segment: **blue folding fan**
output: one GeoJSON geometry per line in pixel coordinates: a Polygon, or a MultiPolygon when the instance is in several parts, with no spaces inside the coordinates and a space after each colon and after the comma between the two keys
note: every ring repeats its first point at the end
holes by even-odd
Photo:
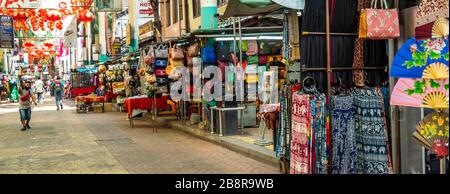
{"type": "Polygon", "coordinates": [[[419,40],[412,38],[405,42],[398,51],[393,61],[391,68],[391,77],[408,78],[440,79],[449,79],[449,42],[448,37],[442,38],[434,38],[419,40]]]}

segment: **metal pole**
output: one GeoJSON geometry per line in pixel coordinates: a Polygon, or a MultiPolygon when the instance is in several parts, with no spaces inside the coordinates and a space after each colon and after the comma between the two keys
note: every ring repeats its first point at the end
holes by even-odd
{"type": "Polygon", "coordinates": [[[329,0],[325,0],[325,7],[326,25],[326,47],[327,59],[326,57],[327,65],[327,91],[328,97],[327,95],[328,101],[329,102],[330,102],[331,90],[331,78],[332,74],[331,63],[331,59],[330,44],[331,40],[330,39],[330,21],[329,4],[329,0]]]}
{"type": "Polygon", "coordinates": [[[440,174],[446,174],[446,163],[445,165],[446,161],[446,159],[444,156],[444,158],[440,160],[440,174]]]}
{"type": "MultiPolygon", "coordinates": [[[[242,45],[242,26],[241,17],[238,17],[239,23],[238,22],[239,34],[239,48],[240,56],[239,63],[242,71],[243,71],[242,58],[243,58],[242,45]]],[[[245,132],[244,131],[244,127],[243,120],[244,109],[243,109],[239,112],[241,112],[240,117],[241,133],[245,132]]],[[[243,98],[240,104],[240,107],[243,107],[244,100],[243,98]]],[[[241,77],[239,78],[244,78],[242,77],[241,77]]],[[[242,79],[241,81],[243,81],[242,79]]]]}

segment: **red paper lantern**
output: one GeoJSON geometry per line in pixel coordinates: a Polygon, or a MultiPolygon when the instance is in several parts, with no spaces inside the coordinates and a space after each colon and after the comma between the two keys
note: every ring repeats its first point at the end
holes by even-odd
{"type": "Polygon", "coordinates": [[[68,6],[66,2],[60,2],[59,4],[59,8],[62,9],[67,9],[68,6]]]}
{"type": "Polygon", "coordinates": [[[51,56],[50,52],[46,52],[48,51],[44,52],[43,51],[43,55],[45,58],[49,58],[51,56]]]}
{"type": "Polygon", "coordinates": [[[56,28],[59,30],[62,30],[63,28],[63,22],[62,21],[58,21],[56,24],[56,28]]]}
{"type": "Polygon", "coordinates": [[[23,46],[27,48],[32,47],[36,46],[35,45],[32,41],[29,41],[25,42],[23,46]]]}
{"type": "Polygon", "coordinates": [[[44,47],[45,46],[49,48],[54,46],[54,44],[50,41],[45,41],[44,43],[44,47]]]}

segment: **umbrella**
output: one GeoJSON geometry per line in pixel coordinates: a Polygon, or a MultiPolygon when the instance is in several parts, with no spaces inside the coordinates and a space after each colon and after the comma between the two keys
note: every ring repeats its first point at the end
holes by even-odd
{"type": "Polygon", "coordinates": [[[421,0],[421,1],[418,7],[418,10],[416,14],[416,26],[420,26],[436,21],[439,17],[444,17],[448,18],[449,16],[449,1],[447,0],[421,0]]]}
{"type": "Polygon", "coordinates": [[[415,35],[416,39],[439,38],[445,37],[449,35],[449,23],[448,19],[444,18],[440,18],[434,22],[429,23],[415,28],[415,35]]]}
{"type": "Polygon", "coordinates": [[[448,75],[449,57],[449,42],[448,37],[442,38],[434,38],[421,40],[417,40],[414,38],[407,40],[398,51],[393,61],[391,68],[391,77],[408,78],[417,78],[440,79],[446,79],[450,76],[448,75]]]}
{"type": "Polygon", "coordinates": [[[449,152],[448,142],[449,136],[449,114],[444,112],[436,112],[428,115],[422,120],[416,128],[416,130],[413,134],[414,139],[418,141],[421,145],[430,150],[434,153],[437,154],[438,158],[442,158],[448,156],[449,152]]]}
{"type": "Polygon", "coordinates": [[[413,107],[426,108],[438,109],[445,108],[449,107],[449,79],[438,80],[426,79],[422,79],[400,78],[396,85],[394,87],[391,97],[390,104],[392,105],[413,107]]]}

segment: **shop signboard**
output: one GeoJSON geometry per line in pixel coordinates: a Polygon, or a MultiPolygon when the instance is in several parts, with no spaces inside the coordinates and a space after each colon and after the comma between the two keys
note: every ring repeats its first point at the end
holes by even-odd
{"type": "Polygon", "coordinates": [[[96,0],[96,8],[98,9],[97,12],[118,12],[122,11],[122,0],[96,0]]]}
{"type": "Polygon", "coordinates": [[[72,20],[71,22],[64,33],[64,46],[67,47],[76,47],[77,45],[77,37],[78,39],[77,32],[77,22],[76,18],[72,18],[72,20]]]}
{"type": "Polygon", "coordinates": [[[113,46],[112,55],[119,55],[121,52],[120,53],[122,45],[121,40],[119,37],[116,37],[114,41],[113,46]]]}
{"type": "Polygon", "coordinates": [[[0,48],[10,49],[14,49],[15,45],[14,36],[14,22],[11,16],[1,15],[0,18],[0,48]]]}
{"type": "Polygon", "coordinates": [[[139,40],[143,40],[144,39],[152,36],[153,34],[153,22],[151,21],[149,21],[143,24],[144,25],[139,26],[139,40]]]}
{"type": "Polygon", "coordinates": [[[139,12],[138,18],[151,18],[154,13],[153,8],[152,10],[151,4],[149,0],[138,0],[138,14],[139,12]]]}
{"type": "Polygon", "coordinates": [[[127,24],[126,33],[126,44],[129,45],[131,44],[131,29],[132,31],[131,26],[131,24],[129,23],[127,24]]]}

